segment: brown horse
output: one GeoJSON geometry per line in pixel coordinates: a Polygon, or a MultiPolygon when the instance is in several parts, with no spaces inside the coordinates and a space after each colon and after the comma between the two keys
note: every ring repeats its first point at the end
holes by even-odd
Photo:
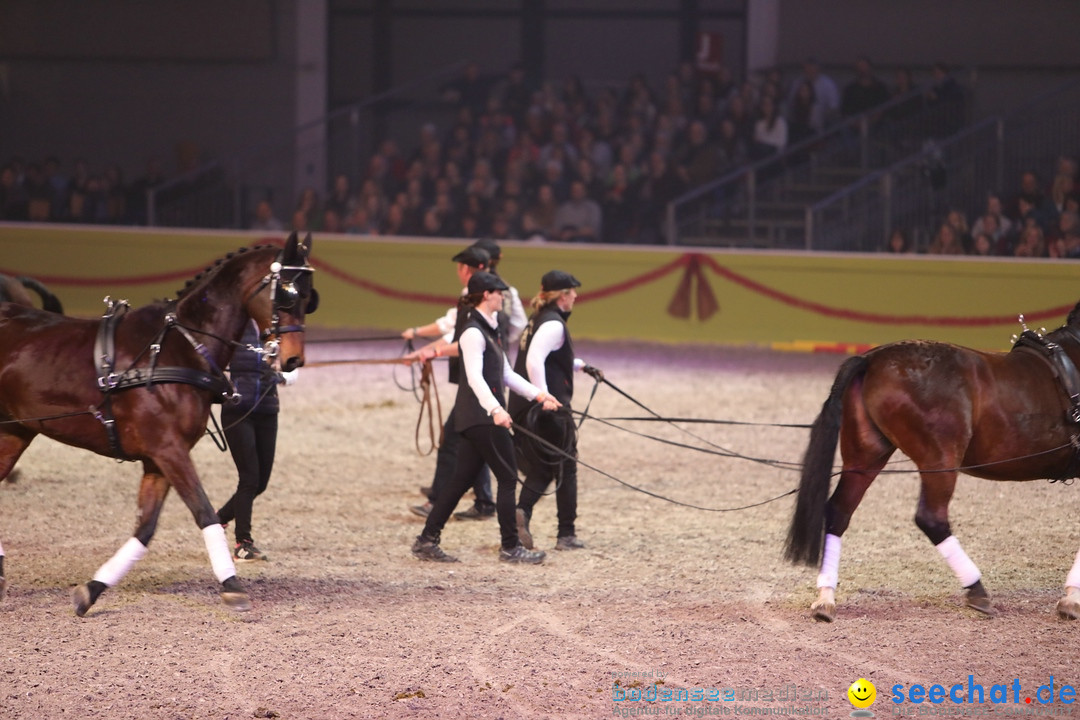
{"type": "MultiPolygon", "coordinates": [[[[960,472],[990,480],[1011,481],[1076,477],[1080,437],[1080,385],[1075,366],[1080,363],[1080,302],[1069,314],[1066,325],[1043,337],[1027,330],[1011,353],[985,353],[945,343],[912,341],[889,344],[844,361],[811,432],[785,553],[789,561],[820,566],[818,580],[819,596],[811,608],[815,619],[831,622],[835,616],[835,597],[842,536],[866,490],[899,448],[919,469],[922,484],[914,521],[941,553],[966,591],[966,605],[987,614],[993,611],[979,571],[952,534],[947,510],[960,472]],[[842,461],[839,481],[831,496],[827,498],[838,439],[842,461]]],[[[1065,581],[1065,595],[1057,604],[1058,615],[1066,619],[1080,619],[1080,552],[1065,581]]]]}
{"type": "MultiPolygon", "coordinates": [[[[110,302],[102,320],[75,319],[13,304],[0,305],[0,477],[4,477],[37,434],[104,455],[142,462],[143,474],[138,493],[138,521],[132,538],[84,584],[77,586],[72,595],[77,615],[83,616],[107,587],[117,584],[146,552],[168,490],[173,487],[190,510],[203,536],[224,603],[238,610],[250,609],[249,599],[238,579],[222,526],[203,488],[188,452],[205,433],[212,402],[230,400],[233,388],[221,371],[228,364],[249,319],[256,321],[269,352],[277,356],[284,371],[304,364],[304,316],[318,304],[309,263],[311,237],[300,243],[294,232],[282,250],[272,246],[244,248],[221,259],[191,281],[173,299],[126,311],[126,302],[110,302]]],[[[3,551],[0,547],[0,596],[3,591],[3,551]]]]}
{"type": "MultiPolygon", "coordinates": [[[[44,284],[34,278],[25,276],[15,277],[0,273],[0,302],[10,302],[34,308],[34,302],[28,290],[32,290],[39,296],[43,309],[47,311],[62,314],[63,310],[62,303],[44,284]]],[[[6,477],[7,481],[14,483],[19,475],[19,470],[13,468],[6,477]]]]}

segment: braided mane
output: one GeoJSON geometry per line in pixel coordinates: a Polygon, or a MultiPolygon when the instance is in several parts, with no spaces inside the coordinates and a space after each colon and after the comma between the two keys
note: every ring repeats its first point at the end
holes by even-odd
{"type": "Polygon", "coordinates": [[[252,251],[269,248],[275,248],[275,246],[269,244],[257,245],[259,246],[242,247],[235,251],[230,252],[217,260],[185,283],[184,287],[177,291],[175,300],[180,300],[192,291],[195,286],[215,273],[227,262],[233,258],[252,251]]]}

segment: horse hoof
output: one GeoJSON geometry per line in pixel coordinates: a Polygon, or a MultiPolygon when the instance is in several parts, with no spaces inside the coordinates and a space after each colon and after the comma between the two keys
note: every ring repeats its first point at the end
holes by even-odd
{"type": "Polygon", "coordinates": [[[74,587],[71,594],[75,612],[78,617],[83,617],[93,604],[93,600],[89,591],[88,585],[84,584],[74,587]]]}
{"type": "Polygon", "coordinates": [[[1058,601],[1056,608],[1058,617],[1064,620],[1076,620],[1080,619],[1080,602],[1072,597],[1064,597],[1058,601]]]}
{"type": "Polygon", "coordinates": [[[813,617],[816,621],[832,623],[835,619],[836,604],[832,603],[821,603],[815,602],[811,607],[813,617]]]}
{"type": "Polygon", "coordinates": [[[222,587],[220,592],[223,602],[230,608],[238,612],[245,612],[250,611],[252,607],[247,594],[238,578],[234,575],[222,582],[222,587]]]}
{"type": "Polygon", "coordinates": [[[226,606],[235,611],[240,612],[246,612],[251,610],[252,606],[247,594],[244,592],[222,591],[221,597],[226,606]]]}
{"type": "Polygon", "coordinates": [[[989,616],[994,616],[995,612],[989,597],[987,596],[977,596],[973,597],[969,596],[966,600],[966,606],[979,612],[989,616]]]}

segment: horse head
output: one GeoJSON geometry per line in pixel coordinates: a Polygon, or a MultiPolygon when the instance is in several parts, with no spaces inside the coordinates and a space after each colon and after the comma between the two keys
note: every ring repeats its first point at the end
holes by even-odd
{"type": "Polygon", "coordinates": [[[267,287],[268,293],[258,292],[249,299],[248,312],[258,325],[261,337],[271,356],[278,358],[281,370],[287,372],[304,365],[304,320],[306,315],[316,311],[319,301],[318,291],[313,286],[314,269],[308,262],[313,245],[310,233],[301,242],[294,231],[287,240],[284,248],[270,266],[268,275],[264,278],[260,288],[267,287]]]}

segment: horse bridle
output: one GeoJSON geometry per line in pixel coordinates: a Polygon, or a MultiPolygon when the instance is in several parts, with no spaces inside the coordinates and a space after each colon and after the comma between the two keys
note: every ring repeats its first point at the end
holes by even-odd
{"type": "Polygon", "coordinates": [[[304,323],[287,325],[281,325],[280,311],[298,307],[302,302],[306,302],[303,312],[307,314],[313,313],[318,307],[319,297],[316,289],[312,286],[305,297],[296,285],[302,276],[310,276],[316,270],[305,261],[303,265],[282,265],[280,256],[271,264],[269,272],[250,295],[249,300],[260,293],[263,289],[269,287],[272,311],[270,325],[260,333],[260,341],[264,344],[267,357],[272,358],[277,356],[281,336],[288,333],[305,331],[304,323]],[[283,272],[292,272],[291,276],[287,279],[283,277],[283,272]]]}

